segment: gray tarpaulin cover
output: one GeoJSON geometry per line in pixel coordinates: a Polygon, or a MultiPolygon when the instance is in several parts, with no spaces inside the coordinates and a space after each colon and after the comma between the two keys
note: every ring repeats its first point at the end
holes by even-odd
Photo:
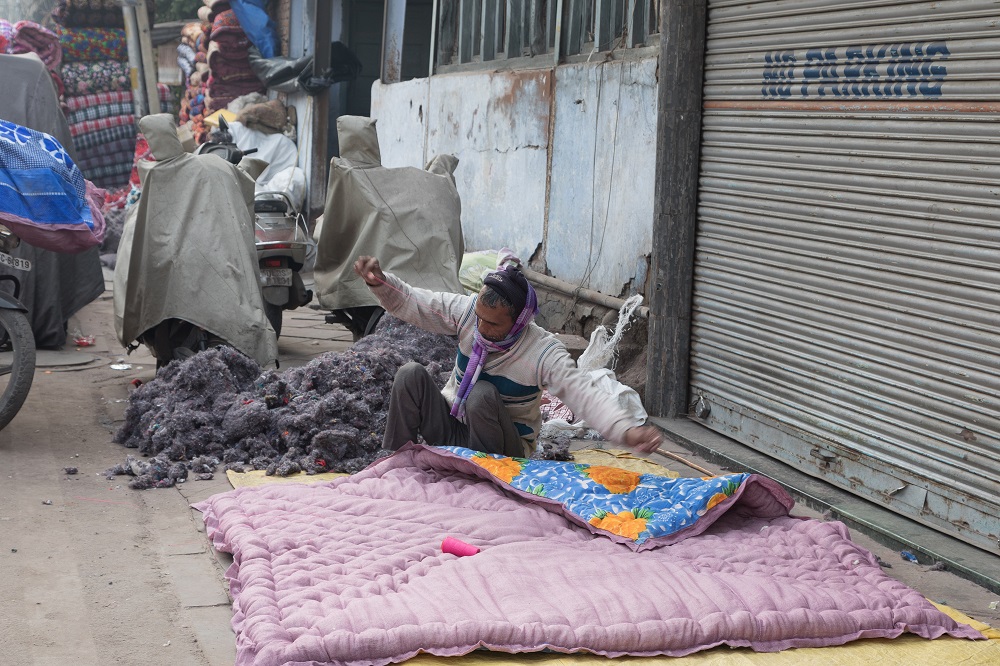
{"type": "Polygon", "coordinates": [[[314,274],[320,306],[333,310],[378,304],[364,283],[353,271],[353,262],[361,255],[377,256],[383,269],[393,273],[411,285],[437,291],[464,293],[458,278],[458,271],[464,251],[461,223],[461,205],[453,174],[459,160],[452,156],[439,156],[424,170],[411,167],[387,168],[382,166],[374,119],[355,116],[340,116],[337,123],[341,157],[332,159],[326,204],[317,249],[318,255],[314,274]]]}
{"type": "MultiPolygon", "coordinates": [[[[58,253],[38,248],[23,242],[9,254],[32,262],[32,271],[26,272],[0,266],[0,275],[15,275],[21,284],[19,300],[27,308],[36,344],[41,347],[60,347],[66,340],[65,322],[75,313],[103,293],[105,287],[97,246],[77,254],[58,253]]],[[[32,54],[24,55],[0,55],[0,85],[4,93],[0,96],[0,118],[52,135],[73,155],[73,144],[68,125],[59,107],[56,91],[42,61],[32,54]]],[[[12,292],[11,283],[4,281],[1,288],[12,292]]]]}
{"type": "Polygon", "coordinates": [[[177,318],[204,328],[263,365],[273,363],[277,357],[277,339],[263,311],[254,241],[252,205],[255,183],[243,170],[214,155],[193,155],[185,153],[176,134],[176,123],[168,113],[143,117],[139,125],[157,162],[141,161],[138,168],[143,192],[126,219],[115,272],[114,291],[115,330],[123,346],[165,319],[177,318]]]}

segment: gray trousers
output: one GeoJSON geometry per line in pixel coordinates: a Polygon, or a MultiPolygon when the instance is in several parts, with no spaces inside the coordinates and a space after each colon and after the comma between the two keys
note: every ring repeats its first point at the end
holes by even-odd
{"type": "Polygon", "coordinates": [[[392,386],[383,448],[394,451],[410,441],[416,442],[418,433],[430,444],[464,447],[479,451],[517,457],[525,457],[523,442],[495,386],[486,380],[477,381],[466,402],[466,424],[450,416],[450,407],[424,366],[414,361],[401,367],[397,372],[392,386]]]}

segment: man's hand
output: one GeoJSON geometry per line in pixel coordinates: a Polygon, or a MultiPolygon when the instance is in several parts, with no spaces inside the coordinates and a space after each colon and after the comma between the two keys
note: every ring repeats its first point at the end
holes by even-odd
{"type": "Polygon", "coordinates": [[[659,447],[662,441],[662,436],[659,430],[653,426],[640,426],[628,429],[625,433],[625,444],[629,447],[640,453],[652,453],[659,447]]]}
{"type": "Polygon", "coordinates": [[[360,256],[355,263],[353,267],[355,272],[363,279],[368,286],[373,287],[380,285],[385,281],[385,276],[381,268],[377,258],[368,256],[360,256]]]}

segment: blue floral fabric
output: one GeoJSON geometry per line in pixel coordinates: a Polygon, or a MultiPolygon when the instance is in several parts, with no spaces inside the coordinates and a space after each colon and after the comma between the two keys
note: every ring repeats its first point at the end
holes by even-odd
{"type": "Polygon", "coordinates": [[[39,228],[65,228],[69,225],[84,226],[93,231],[96,225],[87,197],[87,186],[83,175],[58,141],[54,137],[0,119],[0,218],[15,224],[29,223],[39,228]]]}
{"type": "Polygon", "coordinates": [[[478,465],[513,489],[559,502],[568,510],[595,528],[618,536],[637,545],[652,539],[669,536],[692,527],[711,510],[724,511],[752,475],[734,474],[700,478],[670,478],[649,474],[641,474],[614,467],[507,457],[500,455],[482,453],[459,447],[438,447],[478,465]]]}

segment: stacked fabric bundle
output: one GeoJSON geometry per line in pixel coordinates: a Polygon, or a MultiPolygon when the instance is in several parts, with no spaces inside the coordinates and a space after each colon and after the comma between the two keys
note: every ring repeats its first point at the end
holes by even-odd
{"type": "Polygon", "coordinates": [[[5,19],[0,18],[0,54],[10,53],[10,42],[13,35],[13,24],[5,19]]]}
{"type": "Polygon", "coordinates": [[[202,22],[186,24],[182,30],[182,42],[178,49],[178,65],[186,72],[190,69],[187,89],[181,104],[179,120],[191,130],[196,142],[200,144],[207,140],[210,128],[205,124],[205,118],[215,112],[226,108],[236,99],[249,94],[266,92],[266,88],[250,68],[249,53],[251,43],[227,0],[203,0],[204,4],[197,13],[202,22]]]}
{"type": "MultiPolygon", "coordinates": [[[[122,9],[122,0],[60,0],[52,13],[53,19],[60,25],[70,27],[107,27],[124,29],[124,19],[122,9]]],[[[147,0],[146,4],[148,10],[150,26],[155,23],[155,0],[147,0]]]]}
{"type": "Polygon", "coordinates": [[[184,75],[184,84],[188,85],[198,63],[207,63],[207,47],[208,37],[207,32],[208,24],[203,24],[199,22],[192,22],[184,25],[181,32],[181,41],[177,47],[177,62],[184,75]]]}
{"type": "MultiPolygon", "coordinates": [[[[106,92],[66,97],[67,117],[78,156],[77,164],[87,177],[105,189],[117,189],[126,185],[132,166],[136,142],[136,133],[132,90],[111,90],[106,92]]],[[[162,111],[169,111],[170,91],[166,85],[158,84],[158,93],[162,111]]]]}
{"type": "Polygon", "coordinates": [[[178,47],[178,63],[185,72],[187,88],[181,102],[179,117],[180,123],[188,123],[194,133],[198,133],[193,125],[202,121],[205,114],[205,97],[209,72],[207,61],[209,37],[211,24],[207,22],[193,22],[185,25],[182,31],[182,42],[178,47]]]}
{"type": "Polygon", "coordinates": [[[235,13],[231,8],[218,13],[213,22],[208,50],[209,75],[207,84],[206,105],[206,113],[211,113],[224,108],[237,97],[256,92],[264,93],[266,90],[251,68],[249,60],[249,50],[251,43],[240,25],[235,13]]]}
{"type": "MultiPolygon", "coordinates": [[[[113,190],[126,185],[132,164],[136,135],[127,42],[120,0],[61,0],[51,16],[58,23],[57,38],[62,54],[61,76],[65,91],[64,104],[77,155],[78,164],[86,177],[102,188],[113,190]]],[[[169,90],[163,85],[159,91],[161,102],[169,99],[169,90]]],[[[152,15],[152,2],[147,2],[152,15]]]]}
{"type": "Polygon", "coordinates": [[[59,36],[55,33],[32,21],[19,21],[11,26],[7,46],[7,52],[15,54],[34,53],[38,55],[51,75],[60,99],[64,93],[64,87],[60,68],[63,61],[63,55],[59,36]]]}

